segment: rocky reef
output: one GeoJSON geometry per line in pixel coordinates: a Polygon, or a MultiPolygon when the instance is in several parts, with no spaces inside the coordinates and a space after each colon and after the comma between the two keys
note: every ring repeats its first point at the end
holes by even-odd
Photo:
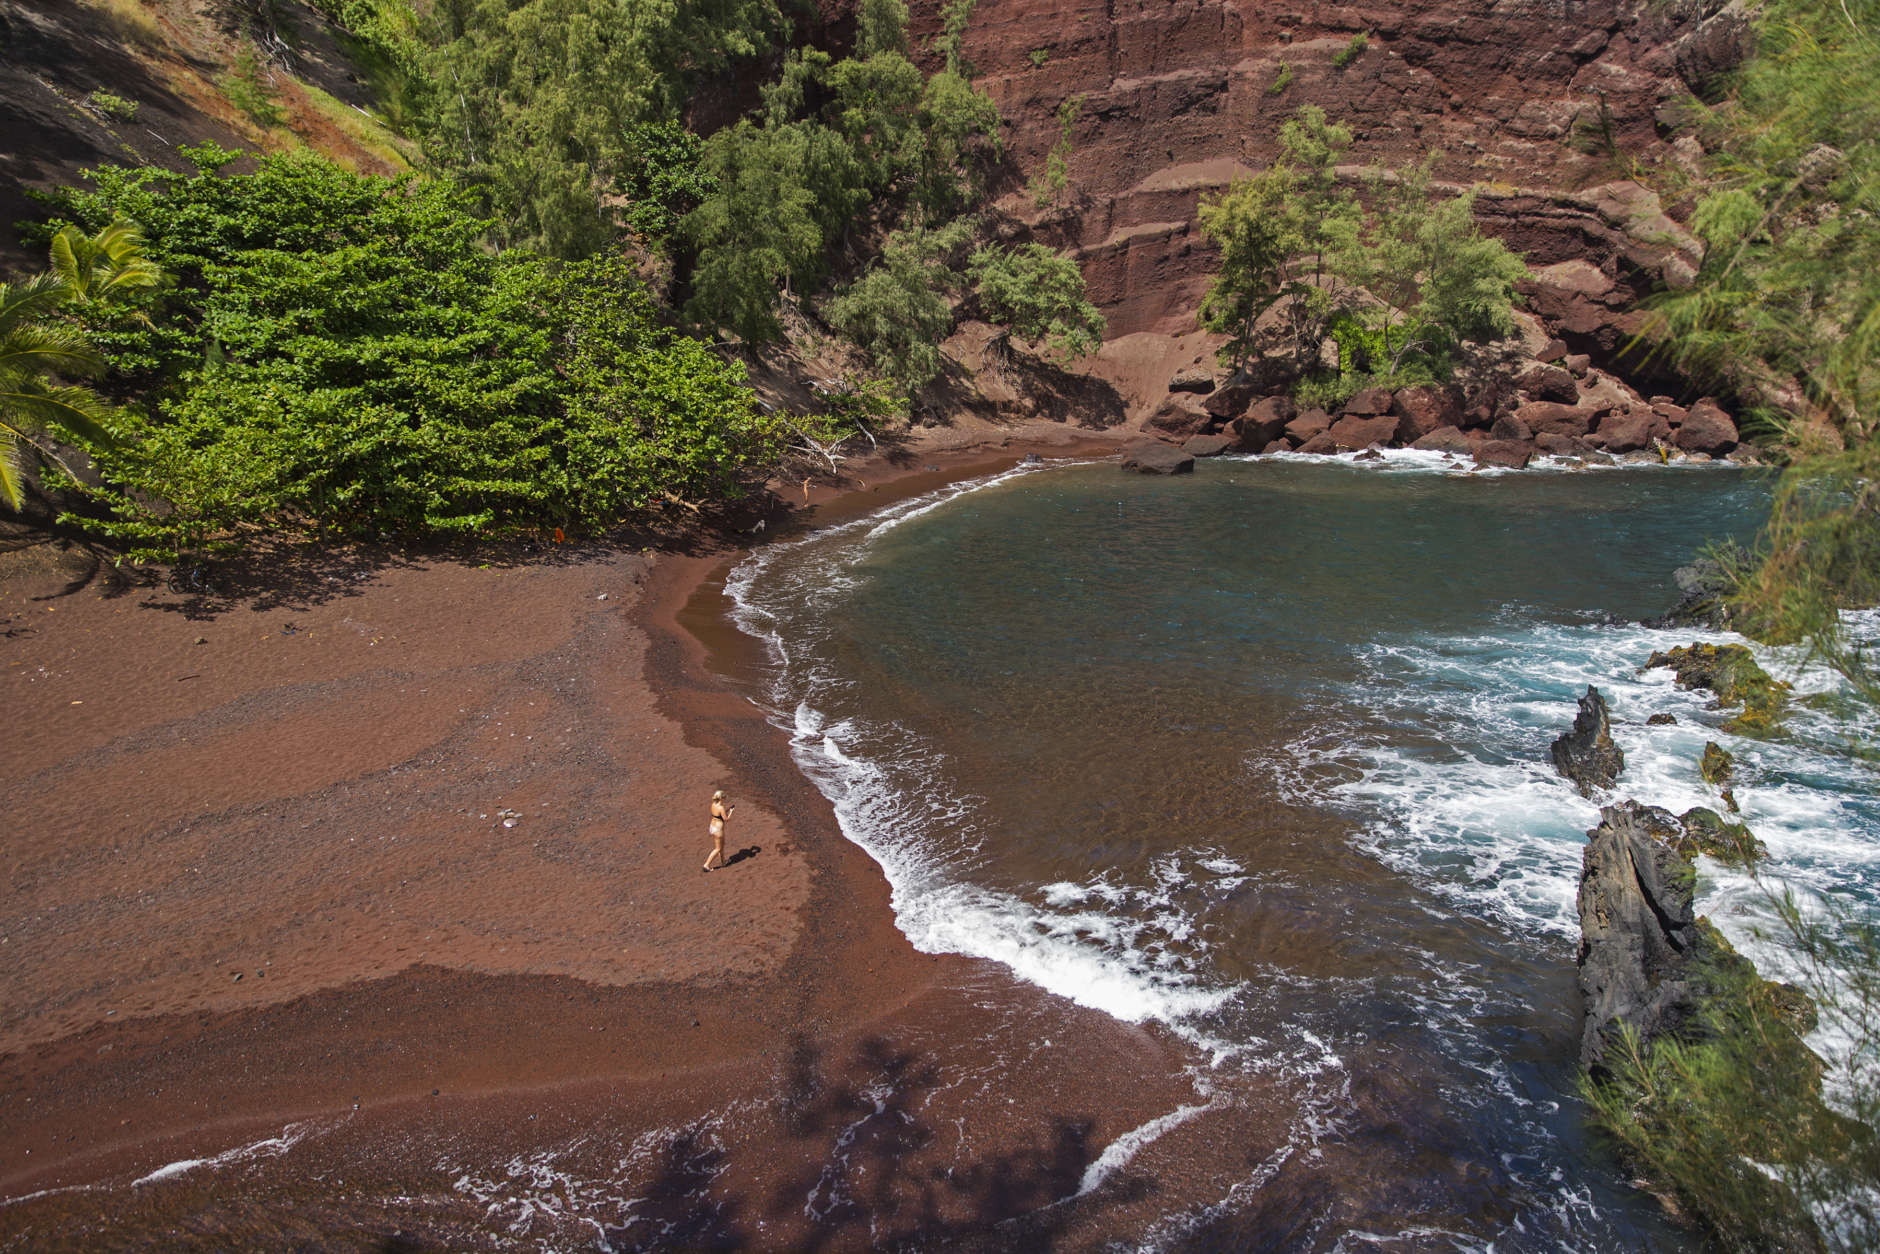
{"type": "Polygon", "coordinates": [[[1611,737],[1609,709],[1597,688],[1589,685],[1586,694],[1579,699],[1577,716],[1571,729],[1552,742],[1550,753],[1557,770],[1574,783],[1583,796],[1590,797],[1599,789],[1609,787],[1616,781],[1624,766],[1624,754],[1611,737]]]}
{"type": "Polygon", "coordinates": [[[1756,661],[1746,645],[1695,643],[1652,654],[1643,669],[1671,668],[1679,687],[1689,689],[1703,688],[1715,693],[1719,706],[1741,705],[1742,710],[1722,727],[1734,734],[1762,735],[1776,728],[1786,708],[1789,684],[1773,679],[1756,661]]]}

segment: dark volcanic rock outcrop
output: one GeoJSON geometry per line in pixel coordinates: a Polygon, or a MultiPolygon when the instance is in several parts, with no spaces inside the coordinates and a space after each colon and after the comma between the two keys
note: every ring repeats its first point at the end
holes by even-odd
{"type": "Polygon", "coordinates": [[[1573,781],[1583,796],[1591,797],[1597,789],[1611,786],[1624,768],[1624,754],[1611,738],[1609,710],[1597,687],[1590,686],[1578,703],[1578,711],[1572,729],[1552,742],[1550,752],[1556,767],[1562,775],[1573,781]]]}
{"type": "Polygon", "coordinates": [[[1601,825],[1588,835],[1578,896],[1582,941],[1579,957],[1579,983],[1586,1002],[1580,1057],[1582,1067],[1601,1072],[1620,1023],[1630,1024],[1646,1040],[1681,1029],[1692,1019],[1704,990],[1697,965],[1712,947],[1693,910],[1695,874],[1691,860],[1674,846],[1684,835],[1683,825],[1670,812],[1629,802],[1601,809],[1601,825]]]}
{"type": "Polygon", "coordinates": [[[1176,446],[1158,441],[1144,441],[1125,450],[1122,462],[1123,469],[1148,474],[1171,475],[1193,472],[1195,458],[1176,446]]]}

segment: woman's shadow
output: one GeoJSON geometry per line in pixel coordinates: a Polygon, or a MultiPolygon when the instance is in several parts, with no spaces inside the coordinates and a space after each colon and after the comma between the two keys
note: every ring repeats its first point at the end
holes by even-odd
{"type": "Polygon", "coordinates": [[[728,868],[741,862],[756,857],[761,851],[761,846],[753,845],[742,849],[726,858],[722,865],[721,869],[728,868]]]}

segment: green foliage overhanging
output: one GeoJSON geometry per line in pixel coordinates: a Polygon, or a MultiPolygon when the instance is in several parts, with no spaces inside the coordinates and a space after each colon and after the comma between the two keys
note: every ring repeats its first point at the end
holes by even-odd
{"type": "Polygon", "coordinates": [[[94,492],[111,515],[98,526],[140,555],[161,557],[204,547],[253,527],[303,526],[353,536],[489,533],[543,525],[595,530],[666,496],[692,501],[738,494],[743,479],[771,465],[782,437],[757,410],[739,368],[656,324],[652,305],[625,264],[608,258],[559,266],[531,253],[490,254],[470,194],[444,183],[354,175],[316,158],[267,158],[251,176],[218,173],[233,154],[202,148],[195,175],[111,168],[95,172],[97,190],[70,194],[66,211],[84,225],[125,215],[144,229],[151,256],[174,280],[139,317],[106,301],[86,314],[148,402],[110,424],[118,443],[93,450],[107,482],[94,492]]]}
{"type": "Polygon", "coordinates": [[[1693,110],[1698,129],[1714,152],[1691,223],[1705,251],[1694,283],[1656,302],[1657,330],[1678,364],[1719,385],[1732,388],[1784,435],[1794,456],[1754,562],[1743,568],[1738,608],[1747,629],[1769,640],[1806,640],[1872,701],[1880,701],[1880,679],[1842,631],[1841,609],[1880,603],[1880,319],[1880,94],[1873,72],[1880,59],[1880,0],[1771,0],[1759,20],[1757,51],[1718,105],[1693,110]]]}

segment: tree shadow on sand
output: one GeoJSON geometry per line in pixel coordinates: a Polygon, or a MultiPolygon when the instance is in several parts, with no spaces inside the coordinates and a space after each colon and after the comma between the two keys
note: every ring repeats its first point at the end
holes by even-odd
{"type": "MultiPolygon", "coordinates": [[[[607,1250],[639,1254],[660,1250],[747,1250],[764,1244],[739,1217],[762,1214],[770,1231],[791,1230],[788,1249],[810,1251],[842,1249],[1052,1250],[1072,1222],[1071,1208],[1055,1205],[1074,1196],[1100,1148],[1091,1144],[1092,1119],[1056,1115],[1022,1141],[1006,1140],[1007,1149],[973,1158],[957,1158],[951,1118],[942,1136],[925,1113],[930,1099],[953,1080],[930,1056],[874,1036],[860,1042],[847,1062],[829,1063],[809,1036],[798,1034],[785,1067],[776,1115],[783,1141],[796,1149],[760,1204],[716,1186],[720,1174],[738,1178],[733,1155],[687,1130],[664,1148],[660,1174],[649,1191],[635,1201],[633,1218],[604,1235],[607,1250]]],[[[1143,1181],[1114,1180],[1106,1184],[1106,1197],[1138,1198],[1152,1186],[1143,1181]]]]}

